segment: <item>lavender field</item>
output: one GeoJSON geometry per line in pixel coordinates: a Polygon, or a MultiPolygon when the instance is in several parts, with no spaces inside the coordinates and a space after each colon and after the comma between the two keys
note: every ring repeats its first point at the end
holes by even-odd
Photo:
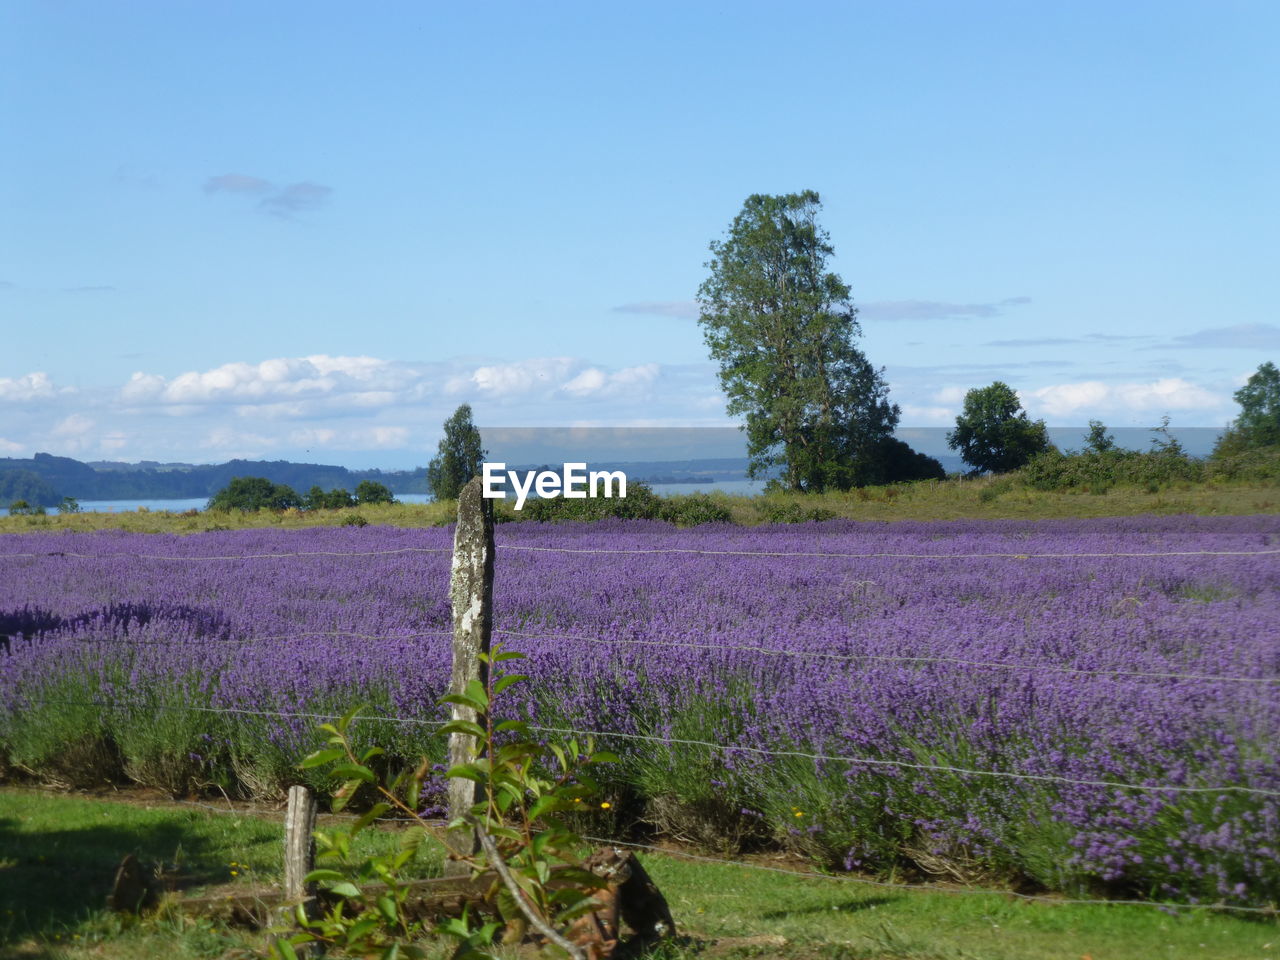
{"type": "MultiPolygon", "coordinates": [[[[1280,897],[1280,517],[1172,518],[1071,521],[862,524],[842,521],[794,526],[676,530],[659,522],[499,526],[495,636],[530,656],[505,706],[565,740],[568,730],[600,732],[624,758],[609,782],[611,830],[645,829],[726,849],[786,847],[837,868],[1017,882],[1037,888],[1259,905],[1280,897]]],[[[400,761],[442,752],[431,735],[449,670],[447,583],[452,531],[368,527],[211,533],[188,537],[123,534],[9,535],[0,544],[0,682],[0,769],[76,785],[122,778],[180,793],[195,789],[271,798],[299,776],[293,764],[316,745],[315,718],[362,703],[384,718],[357,727],[400,761]]]]}

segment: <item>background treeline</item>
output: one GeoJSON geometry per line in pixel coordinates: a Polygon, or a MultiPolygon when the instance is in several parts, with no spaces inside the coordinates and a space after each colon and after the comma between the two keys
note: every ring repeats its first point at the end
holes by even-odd
{"type": "Polygon", "coordinates": [[[425,469],[399,471],[351,470],[338,466],[280,461],[234,460],[217,465],[154,464],[92,464],[39,452],[31,459],[0,458],[0,505],[18,499],[44,506],[56,506],[65,496],[85,500],[144,499],[183,499],[211,497],[237,477],[256,476],[302,491],[312,488],[354,490],[364,480],[383,484],[395,493],[427,493],[425,469]]]}

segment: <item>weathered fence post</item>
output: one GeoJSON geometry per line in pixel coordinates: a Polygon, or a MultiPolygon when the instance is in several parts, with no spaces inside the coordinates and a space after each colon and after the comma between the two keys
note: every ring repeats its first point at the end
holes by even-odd
{"type": "MultiPolygon", "coordinates": [[[[494,570],[493,505],[482,494],[481,478],[476,477],[466,484],[459,496],[450,586],[453,632],[453,660],[450,693],[461,693],[472,679],[486,682],[487,672],[478,655],[489,653],[492,625],[492,593],[494,570]]],[[[447,785],[448,813],[451,820],[467,815],[478,799],[479,784],[466,779],[453,777],[447,785]]],[[[446,844],[450,852],[459,856],[470,856],[478,850],[478,838],[473,828],[462,827],[447,831],[446,844]]],[[[471,761],[477,747],[472,736],[453,732],[449,737],[448,763],[449,767],[471,761]]],[[[460,859],[447,859],[444,868],[446,876],[467,875],[471,867],[460,859]]],[[[452,719],[474,722],[477,718],[474,709],[456,704],[452,708],[452,719]]]]}
{"type": "MultiPolygon", "coordinates": [[[[305,878],[314,868],[315,851],[314,834],[317,811],[317,802],[309,787],[296,785],[289,788],[285,820],[284,857],[284,922],[293,924],[296,906],[314,895],[313,887],[305,883],[305,878]]],[[[313,955],[303,945],[295,949],[300,957],[313,955]]],[[[311,913],[309,903],[306,908],[311,913]]]]}

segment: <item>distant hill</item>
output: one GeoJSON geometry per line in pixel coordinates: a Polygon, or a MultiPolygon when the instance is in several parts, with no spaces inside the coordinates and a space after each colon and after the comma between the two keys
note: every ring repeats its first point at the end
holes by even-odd
{"type": "Polygon", "coordinates": [[[394,493],[426,493],[425,468],[401,471],[364,470],[354,471],[338,466],[277,461],[234,460],[214,465],[144,462],[137,464],[102,462],[92,464],[39,452],[31,459],[0,458],[0,500],[25,499],[29,502],[51,507],[67,496],[82,500],[151,499],[184,499],[210,497],[237,476],[257,476],[288,485],[304,493],[314,485],[326,490],[341,488],[353,491],[362,480],[372,480],[388,486],[394,493]],[[33,495],[5,497],[4,491],[19,484],[33,495]]]}

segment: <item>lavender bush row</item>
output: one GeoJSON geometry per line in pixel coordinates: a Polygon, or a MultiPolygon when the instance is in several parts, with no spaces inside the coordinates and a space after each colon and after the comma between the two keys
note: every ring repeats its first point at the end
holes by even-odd
{"type": "MultiPolygon", "coordinates": [[[[612,745],[627,757],[613,786],[619,818],[641,817],[671,834],[719,845],[785,844],[836,865],[876,870],[898,865],[966,879],[989,875],[1026,878],[1048,887],[1256,903],[1280,898],[1278,798],[1238,792],[1182,793],[956,773],[938,767],[1172,787],[1239,786],[1280,791],[1280,683],[1280,614],[1280,526],[1276,518],[1135,518],[1099,521],[858,524],[844,521],[793,527],[675,529],[652,522],[501,526],[494,611],[510,646],[529,652],[532,680],[508,707],[544,725],[632,734],[612,745]],[[861,758],[861,763],[776,755],[778,751],[861,758]],[[858,556],[745,556],[735,552],[851,554],[858,556]],[[1038,554],[1185,554],[1181,556],[1036,556],[1038,554]],[[643,553],[537,552],[526,547],[643,553]]],[[[259,796],[277,793],[315,741],[313,719],[260,716],[255,712],[330,713],[360,701],[391,717],[432,722],[449,673],[447,582],[451,531],[369,528],[218,532],[189,538],[121,534],[9,536],[0,541],[0,634],[11,638],[0,662],[0,748],[10,766],[73,782],[117,774],[177,791],[203,784],[259,796]],[[408,550],[440,552],[222,560],[201,557],[408,550]],[[139,553],[191,558],[184,561],[141,559],[139,553]]],[[[363,723],[361,734],[407,759],[432,746],[425,723],[363,723]]]]}

